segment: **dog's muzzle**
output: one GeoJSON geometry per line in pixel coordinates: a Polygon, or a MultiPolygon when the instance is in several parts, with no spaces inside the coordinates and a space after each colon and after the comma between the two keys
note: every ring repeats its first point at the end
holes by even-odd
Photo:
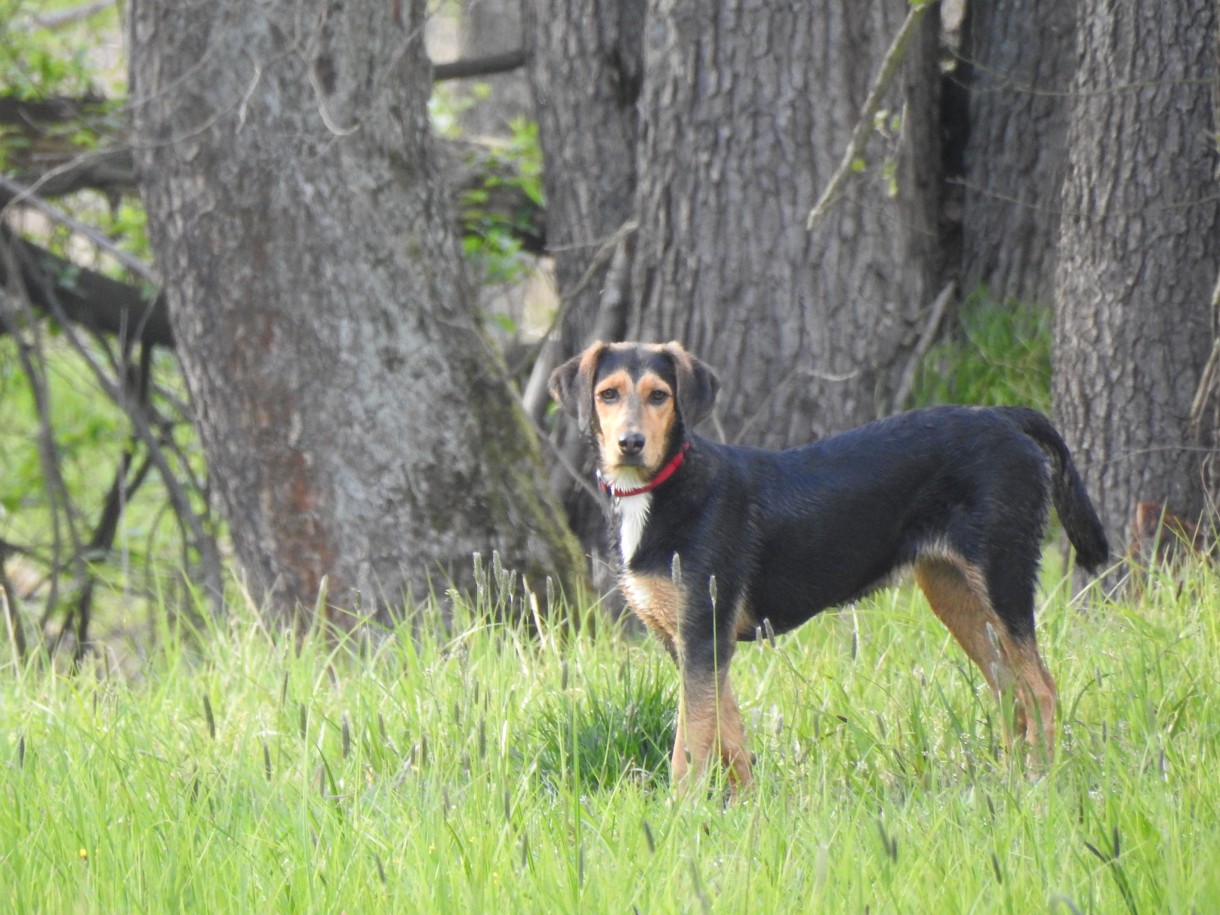
{"type": "Polygon", "coordinates": [[[645,436],[639,432],[628,432],[619,437],[618,442],[620,453],[626,458],[638,458],[642,453],[644,449],[646,441],[645,436]]]}

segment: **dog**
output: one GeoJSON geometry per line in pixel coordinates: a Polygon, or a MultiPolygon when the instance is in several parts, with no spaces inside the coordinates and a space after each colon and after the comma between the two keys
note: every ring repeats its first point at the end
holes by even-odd
{"type": "Polygon", "coordinates": [[[793,629],[825,609],[856,600],[910,568],[934,611],[981,671],[996,697],[1013,697],[1015,735],[1052,758],[1057,691],[1036,645],[1034,622],[1035,585],[1049,502],[1053,501],[1082,568],[1095,571],[1110,556],[1106,536],[1062,437],[1042,414],[1027,408],[939,406],[902,413],[802,447],[779,451],[721,444],[693,432],[712,409],[720,386],[715,372],[676,343],[596,343],[552,371],[549,392],[595,443],[600,484],[614,501],[621,558],[620,586],[629,607],[660,640],[678,665],[681,680],[671,779],[679,791],[719,761],[734,793],[751,785],[753,762],[728,674],[737,642],[793,629]]]}

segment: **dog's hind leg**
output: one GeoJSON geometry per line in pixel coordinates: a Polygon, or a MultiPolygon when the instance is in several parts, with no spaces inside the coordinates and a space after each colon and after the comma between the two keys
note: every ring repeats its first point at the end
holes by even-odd
{"type": "Polygon", "coordinates": [[[1000,649],[1013,674],[1018,705],[1017,731],[1031,747],[1041,752],[1042,756],[1034,761],[1048,766],[1053,757],[1055,738],[1055,717],[1058,698],[1055,684],[1039,652],[1035,632],[1034,609],[1039,546],[1032,540],[1024,551],[1020,543],[1011,544],[1006,561],[992,562],[987,584],[990,603],[1002,621],[997,633],[1000,649]]]}
{"type": "Polygon", "coordinates": [[[915,567],[915,578],[934,611],[982,673],[997,698],[1013,687],[1011,672],[1000,653],[997,637],[1001,622],[990,606],[981,577],[972,574],[968,566],[947,560],[926,558],[915,567]]]}
{"type": "Polygon", "coordinates": [[[1045,757],[1040,763],[1049,764],[1053,757],[1055,740],[1055,720],[1057,701],[1057,688],[1037,648],[1032,630],[1027,636],[1009,637],[1000,643],[1015,674],[1018,702],[1017,728],[1031,747],[1040,748],[1045,757]]]}
{"type": "Polygon", "coordinates": [[[1034,747],[1040,747],[1048,764],[1053,755],[1054,743],[1054,723],[1057,695],[1054,683],[1038,651],[1032,625],[1032,606],[1028,609],[1029,627],[1015,634],[994,607],[981,571],[965,561],[939,557],[922,559],[916,566],[915,577],[934,611],[980,670],[998,699],[1011,695],[1015,703],[1014,731],[1034,747]]]}

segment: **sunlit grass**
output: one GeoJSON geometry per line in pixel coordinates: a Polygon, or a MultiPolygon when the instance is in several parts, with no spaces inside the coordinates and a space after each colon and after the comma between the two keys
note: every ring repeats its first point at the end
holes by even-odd
{"type": "Polygon", "coordinates": [[[0,669],[0,902],[8,911],[639,912],[1205,912],[1220,898],[1220,698],[1219,579],[1214,571],[1192,569],[1177,578],[1155,576],[1137,601],[1117,603],[1052,587],[1040,617],[1040,640],[1063,699],[1059,755],[1049,774],[1034,781],[1004,750],[998,713],[983,683],[913,589],[885,592],[851,610],[825,615],[775,644],[743,645],[732,667],[757,762],[758,789],[745,801],[725,806],[718,790],[673,801],[665,769],[677,677],[658,644],[609,627],[577,636],[487,623],[459,604],[447,635],[424,623],[354,645],[273,638],[243,606],[205,633],[161,632],[159,649],[138,678],[51,672],[35,661],[0,669]]]}

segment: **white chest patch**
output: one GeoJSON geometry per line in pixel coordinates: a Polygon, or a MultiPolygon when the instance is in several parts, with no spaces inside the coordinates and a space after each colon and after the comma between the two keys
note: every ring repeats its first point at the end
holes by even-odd
{"type": "Polygon", "coordinates": [[[620,549],[624,564],[628,563],[638,548],[646,524],[652,497],[650,492],[618,500],[617,510],[620,522],[620,549]]]}

